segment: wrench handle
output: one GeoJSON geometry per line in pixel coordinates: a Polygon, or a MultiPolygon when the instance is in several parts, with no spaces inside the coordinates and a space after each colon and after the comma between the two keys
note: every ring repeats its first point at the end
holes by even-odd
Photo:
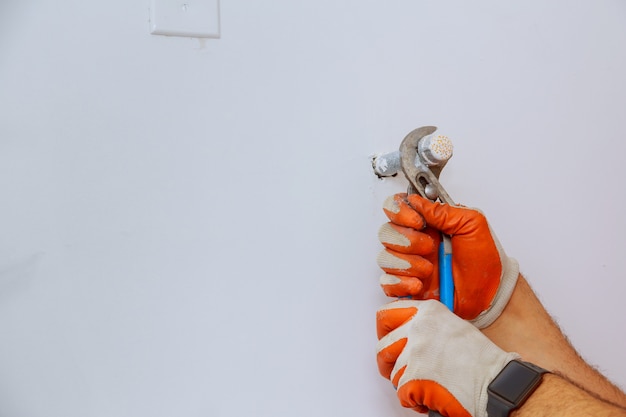
{"type": "MultiPolygon", "coordinates": [[[[440,301],[453,312],[454,300],[454,286],[452,274],[452,255],[450,237],[447,235],[443,234],[439,249],[439,279],[440,301]]],[[[429,410],[428,417],[444,417],[440,414],[433,410],[429,410]]]]}
{"type": "Polygon", "coordinates": [[[453,312],[454,310],[454,285],[452,273],[452,253],[450,237],[444,234],[442,236],[442,241],[439,247],[439,281],[440,301],[453,312]]]}

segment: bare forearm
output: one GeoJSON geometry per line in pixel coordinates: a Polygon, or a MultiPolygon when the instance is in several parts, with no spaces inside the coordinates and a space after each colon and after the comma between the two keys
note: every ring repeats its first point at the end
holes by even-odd
{"type": "Polygon", "coordinates": [[[602,399],[622,407],[626,407],[626,395],[581,358],[546,311],[524,278],[520,276],[515,290],[511,299],[499,319],[483,331],[491,340],[505,350],[518,352],[524,359],[563,376],[588,392],[602,399]]]}
{"type": "Polygon", "coordinates": [[[580,417],[584,416],[603,417],[622,417],[626,416],[626,409],[613,405],[598,399],[587,392],[577,387],[559,376],[550,374],[545,374],[543,380],[537,389],[519,409],[510,414],[513,417],[552,417],[557,416],[580,417]]]}

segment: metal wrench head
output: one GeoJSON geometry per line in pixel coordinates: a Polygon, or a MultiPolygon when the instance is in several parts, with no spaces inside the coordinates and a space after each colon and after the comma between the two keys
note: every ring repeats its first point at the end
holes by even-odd
{"type": "Polygon", "coordinates": [[[438,129],[433,126],[424,126],[411,131],[402,142],[400,146],[400,161],[402,170],[410,184],[408,192],[418,194],[433,201],[439,200],[445,203],[453,205],[455,204],[438,180],[440,174],[447,161],[435,166],[429,166],[429,163],[422,156],[418,150],[421,141],[426,137],[434,133],[438,129]]]}

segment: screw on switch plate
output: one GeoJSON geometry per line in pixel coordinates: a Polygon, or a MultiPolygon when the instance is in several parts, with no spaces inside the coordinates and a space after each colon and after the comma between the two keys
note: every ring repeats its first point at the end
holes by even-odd
{"type": "Polygon", "coordinates": [[[150,20],[151,34],[158,35],[204,38],[220,38],[219,17],[219,0],[151,0],[150,13],[150,20]]]}

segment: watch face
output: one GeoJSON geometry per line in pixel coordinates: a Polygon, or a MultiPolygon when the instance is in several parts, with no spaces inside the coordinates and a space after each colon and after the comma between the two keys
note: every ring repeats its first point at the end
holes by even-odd
{"type": "Polygon", "coordinates": [[[517,404],[524,399],[530,389],[535,386],[536,382],[541,378],[541,374],[515,361],[511,361],[503,370],[499,376],[490,384],[489,389],[513,404],[517,404]]]}

